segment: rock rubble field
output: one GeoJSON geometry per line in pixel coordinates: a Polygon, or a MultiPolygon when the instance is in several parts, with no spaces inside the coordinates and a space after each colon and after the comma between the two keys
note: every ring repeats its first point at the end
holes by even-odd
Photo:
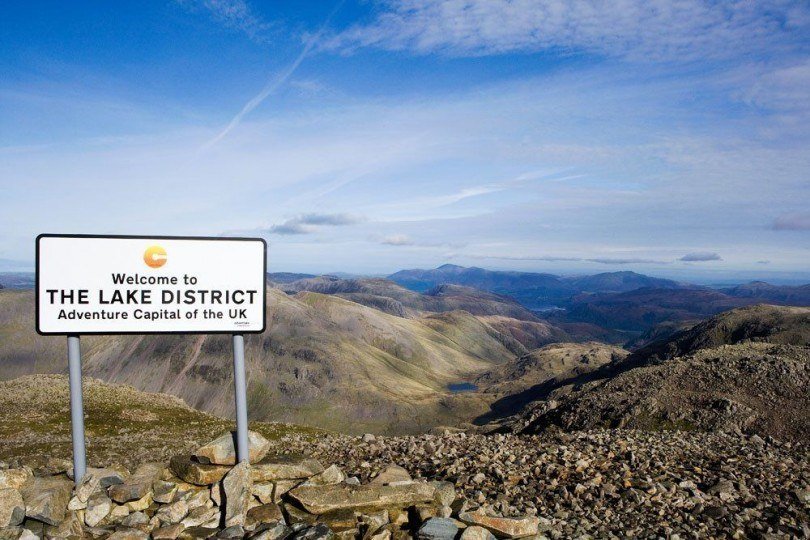
{"type": "Polygon", "coordinates": [[[68,538],[153,539],[198,538],[253,538],[265,540],[456,540],[530,538],[810,538],[810,471],[805,447],[772,439],[728,434],[619,430],[531,435],[485,435],[446,430],[441,434],[401,437],[326,435],[315,440],[294,433],[272,442],[251,431],[250,463],[236,463],[232,434],[226,433],[189,454],[175,456],[169,463],[145,462],[130,471],[113,465],[90,469],[75,488],[69,463],[54,459],[33,469],[15,462],[0,465],[0,539],[68,538]]]}

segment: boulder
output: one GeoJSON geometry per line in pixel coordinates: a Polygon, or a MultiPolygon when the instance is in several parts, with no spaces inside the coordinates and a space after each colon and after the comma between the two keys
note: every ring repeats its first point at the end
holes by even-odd
{"type": "Polygon", "coordinates": [[[285,457],[276,458],[253,464],[252,469],[252,478],[254,482],[264,482],[282,480],[307,479],[324,471],[323,465],[316,459],[283,456],[285,457]]]}
{"type": "Polygon", "coordinates": [[[106,489],[111,486],[124,483],[124,475],[118,471],[112,469],[102,468],[88,468],[87,472],[75,490],[74,496],[80,502],[87,502],[91,495],[96,491],[106,489]]]}
{"type": "Polygon", "coordinates": [[[229,471],[231,467],[219,465],[209,465],[201,464],[193,460],[190,455],[174,456],[170,461],[170,469],[176,476],[189,483],[200,486],[213,485],[220,481],[229,471]]]}
{"type": "Polygon", "coordinates": [[[408,482],[413,480],[407,470],[400,466],[394,464],[390,464],[371,481],[372,484],[390,484],[398,482],[408,482]]]}
{"type": "Polygon", "coordinates": [[[184,529],[183,525],[178,523],[158,528],[152,531],[152,536],[153,540],[174,540],[178,538],[178,537],[184,529]]]}
{"type": "Polygon", "coordinates": [[[451,506],[456,498],[455,486],[452,482],[444,481],[433,481],[429,484],[435,488],[435,492],[434,501],[441,506],[451,506]]]}
{"type": "Polygon", "coordinates": [[[225,510],[225,526],[228,527],[236,525],[244,526],[246,516],[251,498],[252,479],[251,474],[251,466],[246,462],[241,462],[232,468],[222,480],[225,510]]]}
{"type": "Polygon", "coordinates": [[[460,540],[495,540],[496,538],[489,530],[483,527],[473,525],[465,528],[460,536],[460,540]]]}
{"type": "Polygon", "coordinates": [[[25,517],[26,513],[26,508],[22,496],[18,490],[14,488],[0,488],[0,528],[15,526],[21,524],[25,517]]]}
{"type": "Polygon", "coordinates": [[[338,484],[344,481],[346,477],[342,470],[334,464],[321,472],[311,477],[301,485],[329,485],[338,484]]]}
{"type": "Polygon", "coordinates": [[[56,525],[64,520],[67,508],[73,488],[73,482],[60,476],[52,477],[33,477],[21,488],[21,493],[26,506],[26,516],[50,525],[56,525]]]}
{"type": "Polygon", "coordinates": [[[274,524],[251,537],[252,540],[284,540],[293,534],[292,530],[284,524],[279,522],[274,524]]]}
{"type": "Polygon", "coordinates": [[[116,502],[121,503],[143,499],[147,494],[151,493],[153,484],[161,476],[164,469],[163,465],[158,463],[146,463],[137,468],[136,471],[122,483],[111,486],[108,491],[110,498],[116,502]]]}
{"type": "Polygon", "coordinates": [[[189,507],[186,501],[181,499],[173,503],[160,507],[155,515],[162,524],[167,525],[171,525],[180,523],[185,518],[189,511],[189,507]]]}
{"type": "Polygon", "coordinates": [[[246,517],[245,526],[250,529],[254,529],[258,524],[268,524],[278,522],[284,524],[285,520],[281,508],[276,504],[270,503],[268,504],[263,504],[252,508],[247,512],[246,517]]]}
{"type": "Polygon", "coordinates": [[[233,525],[225,528],[217,533],[216,538],[219,539],[240,539],[244,538],[245,534],[245,529],[241,526],[237,525],[233,525]]]}
{"type": "Polygon", "coordinates": [[[43,537],[48,539],[77,538],[81,538],[83,531],[83,524],[78,512],[68,512],[65,519],[56,525],[44,525],[42,532],[43,537]]]}
{"type": "Polygon", "coordinates": [[[172,502],[178,490],[177,484],[173,482],[161,480],[156,480],[153,484],[153,501],[162,504],[167,504],[172,502]]]}
{"type": "Polygon", "coordinates": [[[409,506],[422,502],[428,502],[433,500],[435,493],[435,488],[427,483],[415,482],[407,484],[387,485],[376,485],[372,484],[357,486],[350,486],[345,484],[321,486],[299,486],[290,491],[288,495],[298,502],[304,509],[314,514],[320,514],[337,509],[367,507],[409,506]]]}
{"type": "Polygon", "coordinates": [[[459,513],[459,519],[463,522],[469,525],[476,525],[487,528],[497,536],[503,538],[519,538],[538,534],[539,520],[536,516],[508,517],[492,516],[486,513],[482,507],[473,511],[459,513]]]}
{"type": "Polygon", "coordinates": [[[32,472],[28,469],[19,468],[13,469],[0,470],[0,489],[6,488],[21,489],[28,479],[32,477],[32,472]]]}
{"type": "Polygon", "coordinates": [[[270,503],[274,502],[273,497],[273,493],[275,489],[275,485],[272,483],[262,483],[260,484],[254,484],[252,488],[252,494],[260,501],[264,504],[270,503]]]}
{"type": "Polygon", "coordinates": [[[459,528],[453,519],[433,517],[423,523],[416,533],[416,538],[420,540],[454,540],[459,532],[459,528]]]}
{"type": "Polygon", "coordinates": [[[190,511],[187,515],[181,522],[185,528],[203,527],[206,528],[211,527],[215,527],[219,524],[220,518],[220,511],[216,508],[211,508],[199,507],[190,511]]]}
{"type": "MultiPolygon", "coordinates": [[[[222,435],[213,441],[197,449],[193,454],[196,461],[203,464],[228,465],[236,465],[235,437],[235,433],[227,432],[222,435]]],[[[249,460],[252,464],[258,462],[264,458],[271,446],[271,443],[259,433],[252,431],[248,431],[249,445],[249,460]]]]}
{"type": "Polygon", "coordinates": [[[294,540],[331,540],[335,537],[333,532],[326,524],[320,523],[296,533],[293,537],[294,540]]]}
{"type": "Polygon", "coordinates": [[[99,492],[92,495],[87,502],[84,520],[87,525],[91,527],[95,527],[110,514],[113,504],[110,498],[104,492],[99,492]]]}

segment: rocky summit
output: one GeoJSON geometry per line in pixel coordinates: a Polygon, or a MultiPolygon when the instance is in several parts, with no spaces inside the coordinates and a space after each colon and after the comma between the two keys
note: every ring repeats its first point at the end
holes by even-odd
{"type": "Polygon", "coordinates": [[[293,432],[271,442],[252,432],[250,440],[264,442],[265,456],[255,464],[217,464],[209,462],[212,447],[224,448],[220,461],[232,461],[227,450],[230,432],[167,463],[146,462],[129,471],[121,467],[92,468],[75,488],[70,467],[58,460],[33,470],[21,462],[0,464],[0,538],[158,538],[255,538],[269,540],[407,540],[491,540],[497,538],[807,538],[810,534],[810,470],[807,447],[766,437],[725,434],[623,430],[595,430],[569,433],[554,431],[543,435],[475,434],[447,430],[443,433],[400,437],[325,435],[315,440],[293,432]]]}

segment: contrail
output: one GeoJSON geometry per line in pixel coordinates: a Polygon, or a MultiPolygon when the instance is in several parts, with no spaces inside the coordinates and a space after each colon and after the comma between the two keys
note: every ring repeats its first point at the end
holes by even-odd
{"type": "Polygon", "coordinates": [[[227,126],[218,134],[213,138],[200,147],[201,150],[205,150],[215,145],[239,125],[243,118],[257,107],[271,94],[284,84],[294,73],[317,42],[332,18],[341,6],[345,0],[341,0],[330,13],[321,26],[316,34],[311,37],[295,60],[276,78],[268,82],[267,84],[259,93],[246,103],[240,112],[234,116],[227,126]]]}

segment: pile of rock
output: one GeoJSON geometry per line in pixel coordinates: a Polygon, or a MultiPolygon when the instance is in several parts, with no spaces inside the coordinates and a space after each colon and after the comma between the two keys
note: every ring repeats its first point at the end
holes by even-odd
{"type": "Polygon", "coordinates": [[[301,456],[267,457],[271,444],[261,435],[250,432],[250,463],[236,463],[232,433],[227,433],[189,455],[173,457],[168,467],[157,463],[144,463],[131,473],[113,468],[91,468],[75,489],[70,470],[38,470],[35,474],[28,468],[0,469],[0,539],[67,538],[153,539],[198,538],[254,538],[262,540],[307,540],[336,539],[389,540],[415,537],[425,540],[487,540],[538,536],[539,520],[533,516],[502,517],[487,507],[478,507],[459,497],[451,482],[412,478],[404,468],[391,464],[365,485],[356,477],[347,477],[336,464],[325,468],[318,460],[301,456]]]}

